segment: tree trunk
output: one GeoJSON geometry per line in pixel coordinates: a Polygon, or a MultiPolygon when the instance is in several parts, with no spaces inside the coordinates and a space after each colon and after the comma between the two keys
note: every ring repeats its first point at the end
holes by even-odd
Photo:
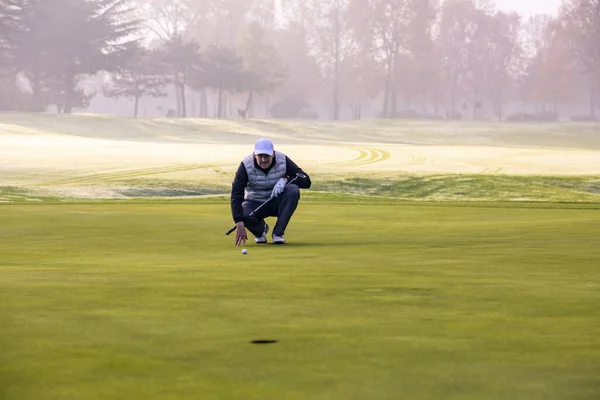
{"type": "Polygon", "coordinates": [[[185,85],[183,84],[180,85],[181,106],[181,117],[186,118],[187,116],[187,109],[185,91],[185,85]]]}
{"type": "Polygon", "coordinates": [[[253,89],[251,89],[248,96],[246,104],[244,110],[243,118],[246,119],[250,116],[248,114],[252,103],[253,95],[254,92],[253,89]]]}
{"type": "Polygon", "coordinates": [[[340,53],[340,29],[339,12],[339,8],[336,7],[334,11],[335,15],[335,55],[334,78],[334,84],[333,115],[333,119],[337,121],[339,118],[340,109],[339,100],[339,75],[340,53]]]}
{"type": "Polygon", "coordinates": [[[396,76],[396,72],[398,49],[399,46],[396,44],[393,50],[393,53],[390,61],[389,72],[389,82],[388,105],[388,110],[386,110],[386,117],[396,117],[397,111],[397,93],[396,76]]]}
{"type": "Polygon", "coordinates": [[[196,104],[197,100],[194,90],[192,90],[192,93],[190,107],[190,117],[195,118],[197,118],[199,109],[196,104]]]}
{"type": "Polygon", "coordinates": [[[174,83],[175,92],[176,104],[176,116],[179,117],[181,116],[181,99],[180,95],[179,90],[178,76],[176,75],[174,83]]]}
{"type": "Polygon", "coordinates": [[[447,117],[449,117],[449,119],[454,119],[456,112],[456,102],[457,82],[458,78],[455,76],[452,82],[450,95],[451,97],[450,102],[451,100],[451,110],[450,108],[451,115],[447,117]]]}
{"type": "Polygon", "coordinates": [[[208,117],[208,105],[207,92],[205,88],[201,90],[200,97],[201,95],[200,102],[200,118],[204,118],[208,117]]]}
{"type": "Polygon", "coordinates": [[[593,76],[592,77],[592,83],[590,86],[590,117],[594,118],[596,115],[596,93],[595,80],[593,76]]]}
{"type": "Polygon", "coordinates": [[[43,94],[41,88],[41,80],[38,73],[34,73],[30,79],[31,80],[33,101],[32,102],[32,111],[39,112],[43,110],[43,94]]]}
{"type": "Polygon", "coordinates": [[[67,114],[71,114],[73,109],[74,97],[75,88],[74,87],[74,77],[70,76],[67,76],[64,81],[64,88],[65,92],[64,105],[63,113],[67,114]]]}
{"type": "Polygon", "coordinates": [[[359,100],[358,102],[354,102],[352,108],[352,116],[354,120],[359,120],[361,117],[361,103],[359,100]]]}
{"type": "Polygon", "coordinates": [[[395,87],[392,87],[391,92],[391,99],[390,110],[388,113],[388,117],[395,118],[396,118],[398,114],[397,112],[398,108],[397,109],[398,98],[397,91],[395,87]]]}
{"type": "Polygon", "coordinates": [[[139,105],[139,98],[140,98],[139,94],[137,94],[135,95],[134,108],[134,118],[136,118],[138,117],[139,105]]]}
{"type": "Polygon", "coordinates": [[[504,116],[503,113],[504,112],[503,105],[504,92],[504,88],[503,84],[500,84],[496,95],[496,102],[497,114],[499,121],[502,121],[504,116]]]}
{"type": "Polygon", "coordinates": [[[384,97],[384,100],[382,114],[382,118],[387,118],[388,116],[388,108],[389,100],[391,89],[391,78],[390,67],[388,67],[388,72],[386,78],[384,97]]]}
{"type": "Polygon", "coordinates": [[[217,109],[217,118],[221,118],[222,116],[222,97],[223,91],[222,87],[219,87],[218,90],[217,109]]]}

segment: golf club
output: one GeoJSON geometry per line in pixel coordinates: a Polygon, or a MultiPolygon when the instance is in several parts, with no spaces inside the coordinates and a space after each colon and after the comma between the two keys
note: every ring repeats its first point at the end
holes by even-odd
{"type": "MultiPolygon", "coordinates": [[[[274,198],[272,195],[271,197],[264,202],[251,212],[246,219],[246,220],[252,217],[257,211],[274,198]]],[[[307,176],[298,172],[295,177],[290,180],[285,186],[286,187],[293,183],[296,179],[300,178],[304,178],[307,176]]],[[[232,233],[237,227],[235,224],[230,230],[226,232],[226,236],[232,233]]]]}

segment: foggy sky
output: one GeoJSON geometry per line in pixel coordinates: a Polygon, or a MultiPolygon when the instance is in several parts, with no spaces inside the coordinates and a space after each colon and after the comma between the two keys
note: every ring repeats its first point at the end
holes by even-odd
{"type": "Polygon", "coordinates": [[[526,17],[528,17],[537,14],[547,14],[556,15],[562,1],[560,0],[496,0],[497,6],[498,9],[508,11],[515,11],[526,17]]]}

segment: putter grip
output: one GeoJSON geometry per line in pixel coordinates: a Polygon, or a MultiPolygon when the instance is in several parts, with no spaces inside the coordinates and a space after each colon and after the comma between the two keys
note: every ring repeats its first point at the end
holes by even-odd
{"type": "Polygon", "coordinates": [[[227,235],[231,234],[235,229],[236,231],[237,226],[233,226],[230,230],[226,232],[226,236],[227,235]]]}

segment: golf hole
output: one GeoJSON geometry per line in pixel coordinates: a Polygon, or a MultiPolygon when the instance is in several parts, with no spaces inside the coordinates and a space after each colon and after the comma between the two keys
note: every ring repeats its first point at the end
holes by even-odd
{"type": "Polygon", "coordinates": [[[279,342],[276,340],[266,340],[262,339],[264,340],[252,340],[251,343],[254,344],[271,344],[279,342]]]}

